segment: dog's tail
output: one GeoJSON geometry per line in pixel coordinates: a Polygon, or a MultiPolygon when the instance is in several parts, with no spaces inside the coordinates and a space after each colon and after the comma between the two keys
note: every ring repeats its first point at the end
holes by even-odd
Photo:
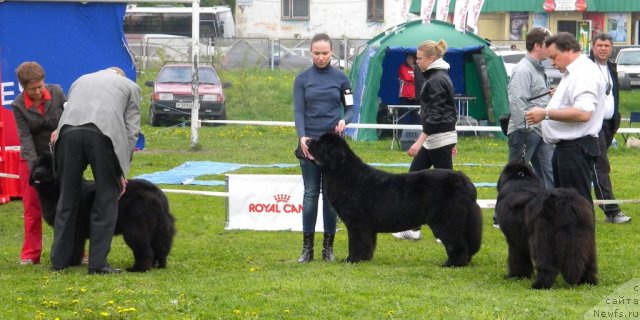
{"type": "Polygon", "coordinates": [[[545,201],[545,215],[555,215],[555,217],[545,217],[552,219],[554,226],[553,230],[557,230],[554,240],[555,253],[558,267],[568,285],[574,285],[582,282],[586,272],[595,274],[597,268],[595,250],[595,232],[593,206],[585,199],[574,191],[560,188],[551,192],[545,201]]]}

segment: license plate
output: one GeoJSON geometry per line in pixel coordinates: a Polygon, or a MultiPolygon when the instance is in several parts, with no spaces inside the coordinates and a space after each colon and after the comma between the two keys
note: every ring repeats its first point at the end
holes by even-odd
{"type": "Polygon", "coordinates": [[[183,109],[191,109],[192,107],[192,102],[176,102],[176,108],[183,109]]]}

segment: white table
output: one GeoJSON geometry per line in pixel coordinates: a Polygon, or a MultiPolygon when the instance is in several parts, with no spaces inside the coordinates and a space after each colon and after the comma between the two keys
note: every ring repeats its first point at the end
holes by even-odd
{"type": "MultiPolygon", "coordinates": [[[[393,125],[397,125],[399,122],[401,120],[411,113],[412,111],[420,108],[420,105],[388,105],[387,107],[392,117],[392,121],[393,125]],[[401,113],[397,110],[402,109],[406,110],[405,112],[401,113]]],[[[394,127],[392,130],[393,132],[392,137],[393,135],[391,146],[392,151],[397,143],[399,149],[401,149],[400,142],[398,138],[398,129],[394,127]]]]}

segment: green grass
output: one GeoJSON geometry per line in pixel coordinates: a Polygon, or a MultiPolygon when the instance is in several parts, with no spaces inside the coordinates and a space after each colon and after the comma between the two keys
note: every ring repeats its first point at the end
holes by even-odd
{"type": "MultiPolygon", "coordinates": [[[[640,218],[637,204],[626,204],[621,207],[635,219],[630,225],[604,224],[601,210],[596,211],[600,285],[568,287],[560,277],[551,291],[532,291],[529,280],[516,281],[504,279],[506,271],[506,244],[500,231],[491,227],[492,210],[484,210],[483,246],[468,268],[446,269],[439,267],[446,257],[442,246],[435,241],[425,226],[421,242],[398,241],[387,234],[379,234],[376,254],[372,262],[355,264],[313,262],[304,266],[295,262],[301,251],[302,235],[293,232],[224,231],[225,198],[175,194],[168,194],[178,231],[167,269],[140,274],[125,273],[113,276],[88,276],[85,268],[74,268],[58,273],[51,272],[48,258],[53,230],[44,225],[42,265],[18,266],[23,230],[21,201],[15,200],[0,206],[0,286],[3,304],[0,314],[1,319],[368,319],[577,319],[629,280],[640,277],[640,263],[637,257],[637,245],[640,241],[640,218]]],[[[169,169],[191,159],[256,164],[295,163],[293,152],[297,137],[293,128],[247,126],[203,127],[200,131],[201,148],[197,151],[190,150],[190,128],[154,128],[144,124],[147,149],[134,155],[131,176],[169,169]]],[[[227,92],[230,119],[247,119],[292,121],[291,84],[294,74],[244,71],[223,73],[224,80],[234,82],[227,92]]],[[[456,168],[468,174],[474,182],[495,182],[507,156],[506,140],[465,137],[460,140],[456,168]],[[465,166],[472,163],[495,166],[465,166]]],[[[640,171],[636,162],[640,151],[620,147],[611,150],[612,177],[617,198],[624,199],[638,198],[640,171]]],[[[390,150],[390,140],[370,142],[349,142],[355,151],[367,162],[408,163],[410,158],[402,152],[390,150]]],[[[121,238],[116,237],[109,259],[114,267],[124,268],[132,264],[132,254],[121,238]]],[[[347,256],[347,235],[341,224],[335,244],[337,259],[347,256]]],[[[280,169],[241,169],[239,173],[299,174],[299,168],[280,169]]],[[[223,191],[220,187],[161,186],[166,188],[223,191]]],[[[479,198],[495,198],[494,188],[479,188],[479,198]]],[[[631,110],[637,92],[625,93],[629,101],[624,110],[631,110]]],[[[406,168],[383,168],[395,172],[406,172],[406,168]]],[[[213,175],[206,178],[221,180],[225,177],[213,175]]],[[[143,118],[149,105],[145,102],[143,118]]],[[[143,96],[148,100],[148,87],[143,96]]]]}

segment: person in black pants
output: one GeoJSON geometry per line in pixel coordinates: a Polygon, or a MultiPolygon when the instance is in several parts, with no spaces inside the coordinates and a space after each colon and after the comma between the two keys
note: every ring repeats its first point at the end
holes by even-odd
{"type": "MultiPolygon", "coordinates": [[[[420,101],[420,118],[423,130],[417,140],[407,151],[408,155],[414,158],[410,166],[409,172],[432,168],[453,169],[453,160],[452,155],[456,154],[457,133],[455,127],[457,120],[457,110],[454,103],[454,94],[453,85],[448,73],[450,66],[443,58],[447,48],[447,43],[443,39],[438,42],[427,40],[417,48],[417,58],[416,62],[425,77],[419,97],[420,101]]],[[[391,234],[397,238],[404,239],[417,240],[421,238],[420,228],[391,234]]]]}
{"type": "Polygon", "coordinates": [[[542,121],[542,133],[545,141],[556,145],[552,159],[555,187],[573,188],[592,204],[591,184],[594,173],[594,164],[600,153],[598,146],[598,134],[601,130],[605,107],[605,78],[594,62],[581,52],[581,46],[574,36],[566,32],[561,32],[546,39],[545,44],[550,58],[554,67],[565,73],[554,94],[546,108],[534,107],[525,113],[525,118],[529,124],[534,124],[542,121]]]}
{"type": "Polygon", "coordinates": [[[72,265],[73,250],[75,241],[84,241],[84,239],[75,239],[75,225],[82,187],[83,174],[87,166],[91,167],[96,186],[95,198],[91,208],[88,270],[89,274],[117,273],[121,270],[111,268],[107,261],[118,213],[118,198],[125,192],[127,175],[140,128],[140,89],[136,83],[126,78],[124,73],[120,68],[112,67],[107,69],[85,75],[76,80],[69,90],[68,99],[58,125],[57,136],[52,134],[52,139],[55,143],[54,156],[60,183],[60,193],[54,226],[54,237],[51,252],[51,261],[53,270],[61,270],[72,265]]]}
{"type": "MultiPolygon", "coordinates": [[[[593,178],[593,184],[596,198],[603,200],[611,200],[615,199],[612,188],[610,173],[611,169],[608,157],[608,149],[612,143],[613,138],[619,127],[620,123],[620,114],[618,109],[619,103],[619,96],[618,77],[616,64],[609,61],[613,50],[613,43],[611,35],[607,33],[598,33],[593,39],[590,57],[596,64],[605,77],[606,81],[606,89],[605,113],[602,128],[598,135],[600,154],[595,163],[595,174],[593,178]]],[[[599,206],[605,212],[605,221],[612,223],[625,223],[631,221],[632,218],[622,213],[618,204],[603,204],[599,206]]]]}

